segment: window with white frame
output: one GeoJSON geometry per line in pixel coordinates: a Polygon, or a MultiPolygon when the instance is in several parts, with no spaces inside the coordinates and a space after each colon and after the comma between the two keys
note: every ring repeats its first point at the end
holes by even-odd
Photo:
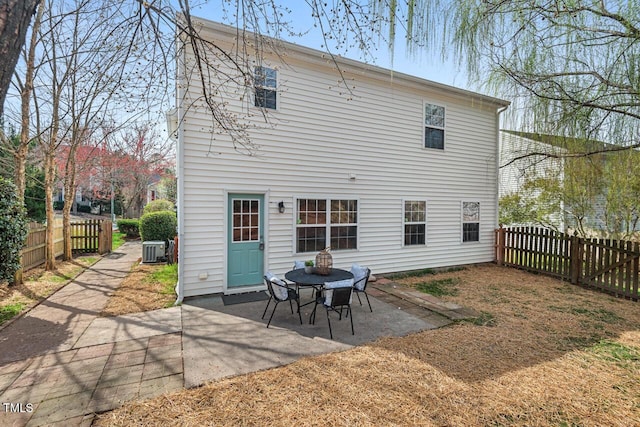
{"type": "Polygon", "coordinates": [[[261,66],[257,66],[254,70],[254,84],[255,98],[254,106],[271,109],[276,109],[277,103],[277,70],[261,66]]]}
{"type": "Polygon", "coordinates": [[[425,103],[424,126],[424,148],[444,149],[445,119],[445,107],[433,104],[425,103]]]}
{"type": "Polygon", "coordinates": [[[479,242],[480,209],[480,202],[462,202],[462,242],[479,242]]]}
{"type": "Polygon", "coordinates": [[[426,242],[426,201],[404,201],[404,246],[415,245],[424,245],[426,242]]]}
{"type": "Polygon", "coordinates": [[[332,250],[357,249],[358,207],[358,200],[328,199],[297,199],[296,253],[316,252],[330,246],[332,250]]]}

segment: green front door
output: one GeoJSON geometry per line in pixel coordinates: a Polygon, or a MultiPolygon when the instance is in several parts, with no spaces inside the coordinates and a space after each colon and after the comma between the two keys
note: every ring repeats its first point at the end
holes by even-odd
{"type": "Polygon", "coordinates": [[[233,288],[261,284],[263,275],[264,251],[264,195],[242,194],[229,194],[228,207],[228,246],[227,250],[228,258],[228,267],[227,288],[233,288]]]}

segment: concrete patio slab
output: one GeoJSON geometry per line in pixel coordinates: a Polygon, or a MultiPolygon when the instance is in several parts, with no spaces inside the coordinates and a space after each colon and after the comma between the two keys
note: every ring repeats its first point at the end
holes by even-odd
{"type": "MultiPolygon", "coordinates": [[[[325,310],[319,305],[314,326],[308,323],[314,304],[302,308],[302,326],[296,313],[291,314],[289,304],[283,303],[278,305],[270,327],[266,329],[267,319],[273,306],[272,302],[263,321],[261,317],[266,305],[265,301],[254,302],[225,306],[219,296],[188,299],[183,306],[183,342],[185,377],[185,387],[194,387],[209,381],[288,364],[302,357],[349,349],[384,336],[400,336],[426,329],[434,329],[434,325],[394,307],[371,298],[373,313],[369,311],[368,306],[361,306],[354,302],[353,313],[355,335],[351,334],[349,318],[338,319],[337,313],[331,313],[334,340],[329,339],[329,330],[325,310]]],[[[310,292],[303,294],[302,301],[312,299],[310,292]]]]}
{"type": "MultiPolygon", "coordinates": [[[[326,311],[322,306],[318,307],[315,324],[308,323],[314,304],[304,306],[301,311],[303,324],[286,302],[278,305],[269,328],[265,326],[275,304],[270,304],[264,320],[265,301],[249,302],[225,306],[220,295],[187,299],[182,306],[142,313],[106,318],[98,317],[109,297],[139,257],[141,248],[139,243],[127,243],[116,254],[108,255],[38,306],[0,331],[0,402],[12,404],[11,410],[0,412],[0,425],[90,426],[95,413],[115,409],[128,401],[158,396],[163,393],[201,385],[206,382],[289,364],[303,357],[344,350],[387,336],[401,336],[427,329],[434,329],[451,323],[451,319],[426,309],[429,304],[446,314],[465,315],[466,309],[440,304],[434,300],[414,294],[393,292],[398,288],[371,287],[369,292],[373,311],[354,300],[352,314],[355,332],[352,336],[349,318],[338,319],[337,313],[331,313],[334,340],[330,339],[326,311]]],[[[310,289],[304,289],[301,296],[302,302],[313,301],[310,289]]]]}

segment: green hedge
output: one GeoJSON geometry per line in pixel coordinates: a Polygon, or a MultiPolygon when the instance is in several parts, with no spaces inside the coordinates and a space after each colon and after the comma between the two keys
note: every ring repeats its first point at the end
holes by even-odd
{"type": "Polygon", "coordinates": [[[142,241],[163,241],[167,242],[175,237],[177,226],[177,218],[175,213],[170,211],[161,211],[157,212],[153,212],[143,215],[140,219],[140,226],[139,228],[142,241]]]}
{"type": "Polygon", "coordinates": [[[91,213],[91,206],[89,205],[84,205],[76,204],[77,210],[77,212],[86,213],[91,213]]]}
{"type": "Polygon", "coordinates": [[[165,211],[169,211],[173,212],[175,207],[174,203],[168,200],[162,199],[157,199],[146,204],[143,210],[143,214],[147,214],[153,212],[165,211]]]}
{"type": "Polygon", "coordinates": [[[117,227],[120,232],[125,233],[127,238],[136,238],[140,237],[139,226],[139,219],[121,219],[117,221],[117,227]]]}
{"type": "Polygon", "coordinates": [[[0,177],[0,249],[0,282],[4,280],[12,282],[16,271],[20,268],[20,252],[25,242],[28,230],[26,212],[24,208],[17,197],[15,185],[7,179],[0,177]]]}

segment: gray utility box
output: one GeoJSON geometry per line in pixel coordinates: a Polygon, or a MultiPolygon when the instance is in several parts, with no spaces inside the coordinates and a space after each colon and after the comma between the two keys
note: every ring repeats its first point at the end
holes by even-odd
{"type": "Polygon", "coordinates": [[[142,243],[142,263],[154,263],[165,259],[165,241],[146,241],[142,243]]]}

